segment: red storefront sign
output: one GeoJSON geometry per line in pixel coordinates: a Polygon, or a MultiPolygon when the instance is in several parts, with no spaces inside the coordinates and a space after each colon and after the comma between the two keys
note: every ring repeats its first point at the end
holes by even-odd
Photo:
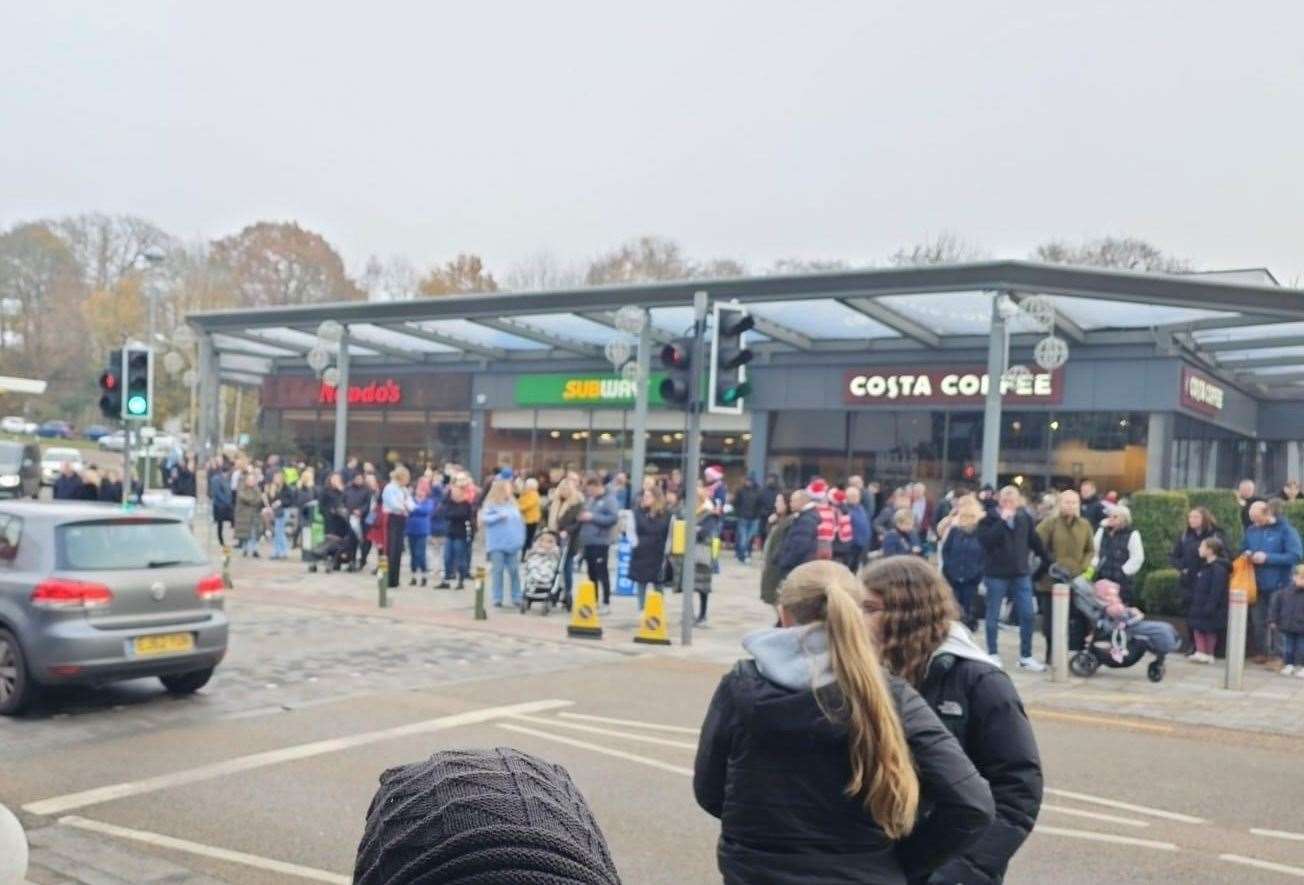
{"type": "MultiPolygon", "coordinates": [[[[365,385],[349,385],[348,395],[348,405],[372,406],[397,405],[402,401],[402,387],[393,379],[385,379],[380,381],[373,381],[365,385]]],[[[338,395],[337,388],[321,383],[319,387],[318,402],[325,405],[335,405],[338,395]]]]}
{"type": "MultiPolygon", "coordinates": [[[[988,378],[982,366],[937,369],[932,367],[894,366],[881,368],[846,371],[843,386],[844,403],[858,405],[951,405],[982,404],[988,390],[988,378]]],[[[1026,375],[1002,379],[1002,401],[1007,404],[1059,404],[1063,398],[1063,368],[1049,371],[1038,368],[1026,375]]]]}
{"type": "Polygon", "coordinates": [[[1188,366],[1182,366],[1180,400],[1182,406],[1208,416],[1218,416],[1224,407],[1225,386],[1206,375],[1188,366]]]}

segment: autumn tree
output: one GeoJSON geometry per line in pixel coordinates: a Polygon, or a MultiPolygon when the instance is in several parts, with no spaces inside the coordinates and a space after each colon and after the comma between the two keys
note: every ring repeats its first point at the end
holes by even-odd
{"type": "Polygon", "coordinates": [[[498,285],[491,273],[487,272],[480,257],[472,253],[460,253],[452,260],[432,269],[419,283],[418,290],[421,295],[432,296],[451,294],[482,293],[498,291],[498,285]]]}
{"type": "Polygon", "coordinates": [[[599,285],[678,280],[732,278],[746,275],[746,269],[739,261],[726,258],[697,261],[687,256],[676,241],[663,237],[647,235],[626,242],[594,259],[590,264],[584,280],[590,285],[599,285]]]}
{"type": "Polygon", "coordinates": [[[1170,255],[1144,240],[1128,236],[1107,236],[1074,244],[1061,240],[1052,240],[1038,246],[1031,257],[1035,260],[1050,263],[1122,269],[1144,272],[1177,273],[1191,271],[1191,261],[1170,255]]]}
{"type": "Polygon", "coordinates": [[[304,229],[296,223],[259,222],[245,228],[237,234],[219,240],[212,244],[211,261],[226,275],[240,306],[298,305],[362,299],[365,294],[347,275],[340,255],[321,235],[304,229]]]}

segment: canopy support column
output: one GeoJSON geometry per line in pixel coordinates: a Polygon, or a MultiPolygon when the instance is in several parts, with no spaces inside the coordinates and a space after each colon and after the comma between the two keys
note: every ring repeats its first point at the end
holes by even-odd
{"type": "Polygon", "coordinates": [[[988,387],[985,400],[981,472],[981,484],[995,488],[998,484],[998,469],[1002,414],[1002,379],[1005,373],[1008,356],[1008,328],[1004,317],[1001,312],[1001,300],[1005,293],[997,292],[993,298],[987,369],[988,387]]]}
{"type": "Polygon", "coordinates": [[[350,366],[349,347],[350,334],[348,326],[343,326],[339,340],[337,361],[339,378],[336,389],[333,469],[338,472],[343,470],[347,457],[346,452],[348,441],[348,398],[350,366]]]}
{"type": "Polygon", "coordinates": [[[643,319],[638,339],[636,356],[637,380],[633,426],[632,457],[630,481],[631,505],[637,508],[642,492],[646,458],[647,422],[649,403],[650,363],[653,334],[650,314],[644,309],[641,314],[643,319]]]}

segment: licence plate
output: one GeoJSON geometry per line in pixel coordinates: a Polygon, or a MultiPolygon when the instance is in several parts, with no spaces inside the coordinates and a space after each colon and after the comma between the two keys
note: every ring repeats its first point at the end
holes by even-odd
{"type": "Polygon", "coordinates": [[[137,637],[133,641],[135,654],[141,656],[157,655],[192,651],[194,647],[194,638],[192,633],[176,633],[137,637]]]}

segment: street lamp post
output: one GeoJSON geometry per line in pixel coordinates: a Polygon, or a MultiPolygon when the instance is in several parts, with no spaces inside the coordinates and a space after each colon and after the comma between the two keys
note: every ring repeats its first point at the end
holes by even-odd
{"type": "MultiPolygon", "coordinates": [[[[148,281],[145,290],[148,307],[148,341],[151,348],[155,346],[156,332],[156,317],[157,287],[148,281]]],[[[149,270],[155,269],[162,265],[166,257],[164,252],[157,244],[146,248],[142,254],[149,270]]],[[[152,437],[144,443],[144,467],[141,480],[142,486],[142,494],[149,491],[149,485],[151,469],[151,459],[152,437]]],[[[124,434],[124,444],[129,449],[129,437],[124,434]]],[[[131,480],[129,474],[124,479],[129,489],[131,480]]]]}

